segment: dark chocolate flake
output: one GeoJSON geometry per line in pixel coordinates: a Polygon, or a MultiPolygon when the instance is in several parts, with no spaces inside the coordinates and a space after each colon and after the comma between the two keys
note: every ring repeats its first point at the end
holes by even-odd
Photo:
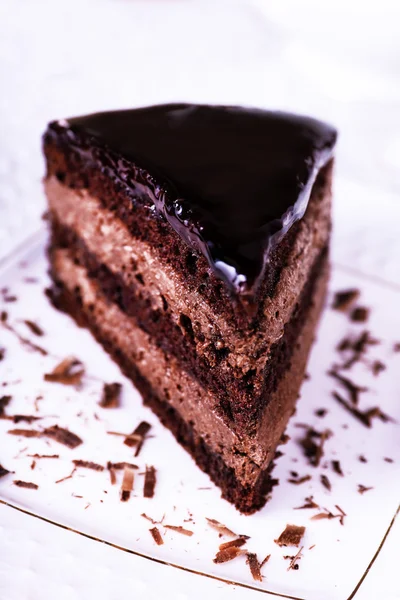
{"type": "Polygon", "coordinates": [[[18,487],[37,490],[39,487],[37,484],[20,480],[14,480],[13,483],[18,487]]]}
{"type": "Polygon", "coordinates": [[[12,396],[10,395],[4,395],[0,397],[0,417],[2,417],[5,413],[5,409],[8,405],[12,399],[12,396]]]}
{"type": "Polygon", "coordinates": [[[33,321],[29,320],[24,320],[24,322],[26,325],[34,335],[36,335],[40,337],[44,335],[44,332],[38,324],[33,321]]]}
{"type": "Polygon", "coordinates": [[[132,489],[133,491],[134,475],[134,470],[129,468],[130,467],[125,467],[124,470],[123,479],[121,487],[121,492],[120,497],[121,501],[125,502],[125,501],[129,500],[132,489]]]}
{"type": "Polygon", "coordinates": [[[0,361],[2,361],[4,359],[6,351],[5,348],[0,348],[0,361]]]}
{"type": "Polygon", "coordinates": [[[39,437],[43,436],[41,431],[39,431],[30,429],[26,429],[14,428],[16,429],[8,430],[9,434],[28,438],[39,437]]]}
{"type": "Polygon", "coordinates": [[[368,387],[360,386],[351,381],[349,378],[345,377],[333,369],[327,373],[332,377],[336,379],[349,393],[351,402],[356,406],[359,402],[359,394],[363,392],[368,392],[368,387]]]}
{"type": "Polygon", "coordinates": [[[303,509],[310,509],[319,508],[319,505],[314,502],[313,497],[314,496],[310,496],[305,498],[305,504],[304,504],[301,506],[295,507],[296,510],[303,509]]]}
{"type": "Polygon", "coordinates": [[[350,315],[350,319],[354,322],[363,323],[367,321],[369,317],[369,309],[365,307],[359,306],[360,307],[356,307],[351,311],[350,315]]]}
{"type": "Polygon", "coordinates": [[[57,454],[48,455],[50,454],[40,454],[34,453],[36,454],[29,454],[26,456],[36,459],[59,459],[59,455],[57,454]]]}
{"type": "Polygon", "coordinates": [[[392,463],[395,461],[392,458],[388,457],[384,457],[384,461],[388,463],[392,463]]]}
{"type": "Polygon", "coordinates": [[[234,546],[236,547],[240,547],[244,545],[247,541],[250,538],[247,536],[241,536],[237,538],[236,539],[225,542],[219,545],[219,549],[220,551],[234,546]]]}
{"type": "Polygon", "coordinates": [[[375,376],[379,375],[382,371],[386,370],[386,365],[382,362],[380,360],[376,360],[372,363],[371,368],[372,372],[374,376],[375,376]]]}
{"type": "Polygon", "coordinates": [[[128,462],[122,461],[124,462],[112,462],[108,461],[107,466],[108,469],[121,470],[125,469],[125,467],[128,467],[132,469],[138,469],[139,467],[135,464],[128,462]]]}
{"type": "Polygon", "coordinates": [[[156,481],[156,469],[152,466],[146,466],[145,477],[144,483],[143,494],[145,498],[153,498],[155,489],[156,481]]]}
{"type": "Polygon", "coordinates": [[[361,292],[357,289],[350,289],[348,290],[336,292],[334,298],[332,306],[333,309],[343,312],[346,312],[359,296],[361,292]]]}
{"type": "Polygon", "coordinates": [[[211,527],[215,529],[222,535],[226,535],[234,537],[237,537],[237,534],[235,533],[225,525],[214,519],[209,518],[205,517],[208,523],[211,527]]]}
{"type": "Polygon", "coordinates": [[[5,476],[10,473],[12,472],[10,471],[5,468],[0,464],[0,478],[1,478],[5,476]]]}
{"type": "Polygon", "coordinates": [[[193,535],[193,531],[187,529],[181,526],[178,526],[165,524],[164,526],[165,528],[176,532],[186,536],[189,537],[190,537],[193,535]]]}
{"type": "Polygon", "coordinates": [[[66,446],[71,449],[73,449],[77,447],[84,442],[75,434],[64,428],[54,425],[54,426],[47,428],[43,431],[43,435],[52,439],[57,442],[66,446]]]}
{"type": "Polygon", "coordinates": [[[101,472],[102,471],[104,470],[104,466],[101,465],[90,461],[83,460],[77,459],[75,459],[72,461],[76,468],[85,468],[101,472]]]}
{"type": "Polygon", "coordinates": [[[157,527],[154,527],[150,529],[149,530],[153,538],[157,545],[163,545],[164,542],[162,537],[157,527]]]}
{"type": "Polygon", "coordinates": [[[305,532],[305,526],[300,526],[287,524],[285,529],[275,541],[279,546],[299,546],[301,540],[305,532]]]}
{"type": "Polygon", "coordinates": [[[365,463],[367,463],[368,462],[365,456],[363,455],[361,455],[358,457],[360,462],[365,463]]]}
{"type": "Polygon", "coordinates": [[[266,555],[262,562],[260,564],[260,569],[268,562],[271,556],[271,554],[267,554],[269,555],[266,555]]]}
{"type": "Polygon", "coordinates": [[[339,460],[332,460],[332,467],[335,473],[341,476],[344,476],[344,474],[342,470],[341,465],[339,460]]]}
{"type": "Polygon", "coordinates": [[[331,491],[331,484],[328,478],[325,474],[321,474],[320,478],[321,480],[322,485],[329,491],[331,491]]]}
{"type": "Polygon", "coordinates": [[[246,562],[249,566],[251,574],[253,578],[253,580],[257,581],[262,582],[261,566],[259,562],[256,554],[248,552],[246,556],[246,562]]]}
{"type": "Polygon", "coordinates": [[[372,486],[368,487],[361,484],[358,484],[358,491],[360,494],[364,494],[364,493],[373,489],[375,489],[372,486]]]}
{"type": "Polygon", "coordinates": [[[306,475],[298,478],[289,478],[287,481],[290,483],[294,484],[299,485],[312,479],[312,476],[309,474],[306,475]]]}
{"type": "Polygon", "coordinates": [[[306,457],[308,457],[310,464],[316,467],[319,466],[321,459],[323,455],[323,450],[325,441],[331,437],[332,433],[329,429],[322,432],[317,432],[313,427],[308,427],[306,432],[304,436],[300,441],[300,445],[303,447],[306,457]]]}
{"type": "Polygon", "coordinates": [[[320,408],[320,409],[315,410],[314,414],[319,417],[321,418],[325,416],[327,414],[328,410],[324,408],[320,408]]]}
{"type": "Polygon", "coordinates": [[[19,333],[13,326],[8,323],[8,314],[3,310],[0,316],[0,321],[4,328],[15,335],[21,344],[23,346],[29,349],[39,353],[43,356],[47,356],[48,352],[43,348],[36,344],[32,342],[28,339],[19,334],[19,333]]]}
{"type": "Polygon", "coordinates": [[[384,422],[393,421],[393,419],[387,415],[378,407],[373,407],[364,411],[362,411],[351,405],[343,398],[336,392],[334,391],[332,395],[338,403],[342,406],[349,412],[366,427],[371,428],[373,419],[378,418],[384,422]]]}
{"type": "Polygon", "coordinates": [[[134,431],[125,438],[124,442],[127,446],[132,447],[136,446],[135,456],[138,456],[142,447],[147,434],[151,428],[151,425],[145,421],[142,421],[135,429],[134,431]]]}
{"type": "Polygon", "coordinates": [[[236,546],[231,546],[223,550],[218,551],[213,561],[215,564],[219,564],[231,561],[232,560],[241,555],[246,554],[246,552],[240,548],[236,546]]]}
{"type": "Polygon", "coordinates": [[[84,373],[84,367],[81,361],[74,357],[67,357],[56,366],[53,371],[44,375],[44,380],[48,382],[53,382],[65,385],[78,385],[81,383],[84,373]]]}
{"type": "Polygon", "coordinates": [[[120,383],[114,382],[116,383],[106,383],[104,384],[102,397],[99,403],[100,407],[105,408],[118,408],[120,405],[120,398],[122,387],[120,383]]]}

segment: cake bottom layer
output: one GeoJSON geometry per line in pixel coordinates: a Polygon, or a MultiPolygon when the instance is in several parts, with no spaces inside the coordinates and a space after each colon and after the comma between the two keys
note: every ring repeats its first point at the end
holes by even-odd
{"type": "Polygon", "coordinates": [[[162,421],[175,435],[179,443],[187,449],[198,464],[222,490],[222,495],[244,513],[254,512],[264,504],[268,493],[275,482],[271,475],[276,447],[294,407],[303,375],[317,320],[324,300],[328,270],[326,257],[321,267],[296,345],[290,367],[280,381],[276,392],[271,396],[261,421],[270,423],[270,434],[263,439],[241,439],[232,432],[213,409],[214,397],[182,370],[174,358],[165,355],[132,320],[104,297],[94,281],[88,278],[85,269],[75,264],[67,250],[53,249],[51,253],[53,276],[56,282],[53,298],[56,305],[73,316],[79,324],[87,326],[102,345],[118,363],[124,372],[135,384],[141,393],[145,404],[149,405],[162,421]],[[253,461],[252,455],[260,456],[260,448],[264,442],[263,461],[253,461]]]}

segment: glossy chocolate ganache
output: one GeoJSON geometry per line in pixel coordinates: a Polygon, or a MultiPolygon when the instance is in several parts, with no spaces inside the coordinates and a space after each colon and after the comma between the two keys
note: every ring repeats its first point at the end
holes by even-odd
{"type": "Polygon", "coordinates": [[[169,104],[136,109],[99,113],[52,123],[48,130],[55,133],[61,129],[68,135],[68,141],[89,159],[99,161],[109,176],[124,182],[131,191],[133,203],[139,188],[147,194],[157,209],[188,244],[205,255],[216,276],[225,281],[234,293],[252,296],[261,280],[271,251],[294,223],[304,215],[316,175],[332,156],[337,134],[335,128],[314,119],[285,113],[238,107],[183,104],[169,104]],[[91,140],[97,148],[91,149],[91,140]]]}

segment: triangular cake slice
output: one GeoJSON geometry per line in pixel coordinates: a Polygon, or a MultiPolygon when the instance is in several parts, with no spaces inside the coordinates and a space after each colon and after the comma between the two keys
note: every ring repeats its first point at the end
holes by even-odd
{"type": "Polygon", "coordinates": [[[142,393],[143,398],[221,490],[224,497],[246,514],[261,508],[273,483],[271,473],[274,457],[297,398],[326,290],[331,219],[331,172],[336,133],[332,127],[310,118],[241,107],[170,104],[131,110],[101,113],[50,123],[43,139],[47,168],[45,182],[51,226],[50,260],[55,303],[87,326],[142,393]]]}

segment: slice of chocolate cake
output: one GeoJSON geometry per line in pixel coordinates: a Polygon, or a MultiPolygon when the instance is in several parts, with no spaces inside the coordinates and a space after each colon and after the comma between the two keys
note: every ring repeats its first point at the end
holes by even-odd
{"type": "Polygon", "coordinates": [[[245,108],[178,104],[91,115],[50,123],[43,140],[48,172],[45,181],[51,225],[50,255],[54,302],[90,330],[141,391],[143,398],[221,490],[224,497],[248,514],[262,507],[273,482],[270,474],[279,442],[296,403],[315,329],[324,299],[328,275],[332,157],[337,132],[329,126],[309,118],[245,108]]]}

